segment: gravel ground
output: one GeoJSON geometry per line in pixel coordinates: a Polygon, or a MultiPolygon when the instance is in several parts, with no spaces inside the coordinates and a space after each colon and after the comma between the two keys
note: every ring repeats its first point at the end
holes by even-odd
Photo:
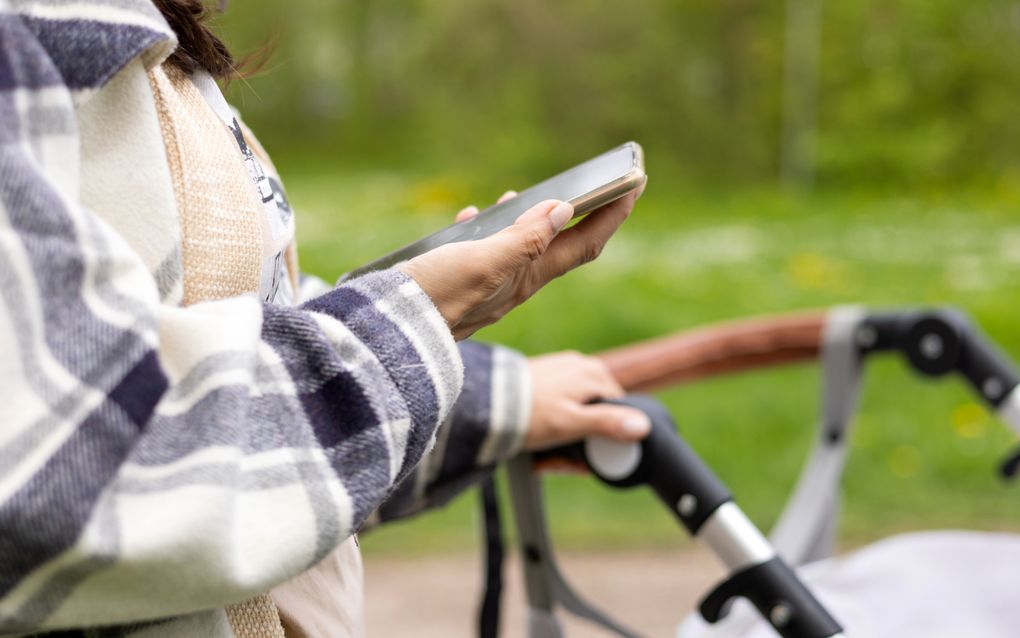
{"type": "MultiPolygon", "coordinates": [[[[560,564],[569,579],[583,595],[641,634],[652,637],[671,637],[679,620],[687,614],[723,573],[711,555],[696,546],[680,550],[626,553],[566,553],[559,557],[560,564]]],[[[411,558],[365,557],[367,632],[370,638],[385,637],[447,638],[476,636],[476,610],[479,600],[482,574],[479,557],[471,554],[437,557],[411,558]]],[[[516,555],[508,556],[503,602],[502,637],[511,638],[524,637],[525,610],[519,565],[516,555]]],[[[562,613],[560,617],[568,637],[601,637],[612,635],[562,613]]]]}

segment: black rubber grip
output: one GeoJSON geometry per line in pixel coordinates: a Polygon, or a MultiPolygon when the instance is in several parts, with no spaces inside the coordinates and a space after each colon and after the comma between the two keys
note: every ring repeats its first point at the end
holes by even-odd
{"type": "Polygon", "coordinates": [[[651,432],[641,443],[641,457],[638,467],[630,476],[616,480],[599,475],[598,470],[584,457],[585,462],[594,474],[607,484],[618,487],[630,487],[648,484],[691,534],[696,534],[704,522],[718,507],[733,499],[730,491],[678,434],[675,423],[667,410],[657,401],[645,395],[631,395],[623,399],[606,402],[637,408],[647,413],[652,425],[651,432]]]}
{"type": "Polygon", "coordinates": [[[1020,384],[1020,376],[1013,364],[993,343],[975,330],[966,341],[961,357],[959,369],[986,401],[997,408],[1006,400],[1012,390],[1020,384]]]}
{"type": "Polygon", "coordinates": [[[951,309],[940,309],[932,311],[916,311],[876,314],[867,318],[858,330],[858,339],[864,352],[900,349],[917,372],[932,376],[940,376],[954,371],[961,374],[993,408],[997,408],[1020,383],[1020,374],[1011,360],[1006,356],[961,312],[951,309]]]}
{"type": "Polygon", "coordinates": [[[734,574],[710,593],[699,606],[700,613],[708,623],[715,623],[725,616],[731,603],[737,598],[747,598],[783,638],[828,638],[842,632],[841,626],[825,609],[803,584],[798,577],[781,558],[777,557],[769,561],[747,568],[734,574]]]}

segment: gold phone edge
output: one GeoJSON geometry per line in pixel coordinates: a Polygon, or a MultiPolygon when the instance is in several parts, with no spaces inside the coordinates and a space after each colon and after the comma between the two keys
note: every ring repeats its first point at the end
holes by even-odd
{"type": "Polygon", "coordinates": [[[636,142],[630,141],[620,146],[629,146],[634,154],[633,166],[626,174],[612,181],[600,188],[568,202],[575,208],[574,218],[582,216],[621,197],[628,192],[640,186],[645,178],[643,148],[636,142]]]}

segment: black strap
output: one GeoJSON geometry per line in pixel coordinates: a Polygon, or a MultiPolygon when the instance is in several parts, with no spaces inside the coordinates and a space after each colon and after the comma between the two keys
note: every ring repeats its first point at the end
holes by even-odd
{"type": "Polygon", "coordinates": [[[497,638],[499,631],[500,606],[503,582],[504,543],[499,504],[494,477],[490,475],[480,484],[480,494],[483,513],[485,540],[485,587],[479,613],[479,638],[497,638]]]}

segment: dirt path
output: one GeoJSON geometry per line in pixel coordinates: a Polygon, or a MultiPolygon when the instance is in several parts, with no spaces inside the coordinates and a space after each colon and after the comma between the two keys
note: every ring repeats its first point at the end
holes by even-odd
{"type": "MultiPolygon", "coordinates": [[[[630,553],[572,553],[562,555],[559,560],[569,580],[589,599],[644,635],[655,637],[671,637],[679,620],[689,612],[704,593],[722,577],[722,570],[707,552],[694,547],[683,550],[630,553]]],[[[371,638],[401,638],[408,635],[417,638],[470,638],[477,635],[475,626],[482,574],[479,557],[472,555],[405,559],[366,557],[367,634],[371,638]]],[[[503,637],[514,638],[524,637],[525,612],[519,565],[516,556],[509,556],[507,562],[503,606],[503,637]]],[[[560,615],[567,637],[595,637],[610,636],[586,623],[560,615]]]]}

